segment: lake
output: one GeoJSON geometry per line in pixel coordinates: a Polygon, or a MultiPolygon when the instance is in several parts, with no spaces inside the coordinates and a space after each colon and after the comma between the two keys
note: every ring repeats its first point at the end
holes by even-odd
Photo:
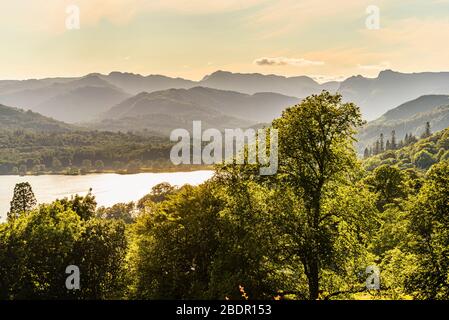
{"type": "Polygon", "coordinates": [[[14,188],[16,183],[25,182],[30,182],[38,203],[48,203],[60,198],[69,197],[74,194],[85,195],[91,187],[93,195],[95,195],[98,206],[111,206],[117,203],[136,201],[149,193],[152,187],[162,182],[167,182],[173,185],[181,186],[185,184],[198,185],[212,177],[214,171],[202,170],[203,171],[159,173],[145,173],[125,175],[113,174],[96,174],[75,176],[59,175],[25,176],[0,176],[0,222],[5,221],[12,197],[14,188]]]}

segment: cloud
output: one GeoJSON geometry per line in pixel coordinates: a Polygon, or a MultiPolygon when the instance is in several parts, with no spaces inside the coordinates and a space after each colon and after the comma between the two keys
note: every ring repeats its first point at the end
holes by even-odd
{"type": "Polygon", "coordinates": [[[317,82],[322,84],[323,83],[335,81],[339,81],[339,82],[343,81],[348,78],[344,76],[343,76],[323,75],[308,75],[317,82]]]}
{"type": "MultiPolygon", "coordinates": [[[[372,4],[372,0],[353,0],[337,1],[315,0],[277,0],[263,6],[260,9],[253,13],[247,23],[251,27],[258,30],[262,39],[268,39],[290,34],[299,30],[307,29],[309,26],[317,21],[324,21],[338,17],[343,21],[349,17],[358,19],[366,16],[365,10],[368,5],[372,4]]],[[[330,26],[323,24],[322,30],[330,26]]],[[[387,0],[376,0],[381,3],[387,0]]]]}
{"type": "Polygon", "coordinates": [[[31,29],[39,28],[39,25],[45,24],[47,29],[61,31],[61,25],[65,18],[65,10],[70,4],[79,7],[83,25],[94,25],[103,20],[107,20],[112,23],[120,25],[125,24],[141,14],[166,12],[172,14],[209,14],[238,11],[253,7],[269,0],[247,0],[243,1],[239,0],[214,1],[202,0],[48,0],[42,1],[17,0],[13,1],[0,1],[0,15],[1,16],[0,25],[17,24],[18,16],[22,25],[31,29]],[[10,14],[2,15],[1,14],[6,12],[10,14]]]}
{"type": "Polygon", "coordinates": [[[322,65],[325,63],[321,61],[315,61],[309,60],[302,58],[298,58],[276,57],[263,57],[255,60],[254,62],[256,65],[263,66],[298,66],[296,67],[313,66],[322,65]]]}
{"type": "Polygon", "coordinates": [[[360,64],[357,66],[361,69],[366,70],[383,70],[391,68],[391,66],[390,62],[386,61],[385,61],[378,64],[362,65],[360,64]]]}

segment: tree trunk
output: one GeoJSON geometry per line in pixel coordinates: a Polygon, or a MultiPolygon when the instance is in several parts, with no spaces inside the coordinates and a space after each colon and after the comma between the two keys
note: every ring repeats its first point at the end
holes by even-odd
{"type": "Polygon", "coordinates": [[[308,276],[309,294],[309,300],[317,300],[319,296],[319,246],[320,246],[319,242],[320,240],[318,235],[319,225],[319,220],[321,208],[321,193],[322,183],[320,183],[320,187],[318,192],[313,200],[311,213],[313,217],[312,220],[313,227],[312,228],[312,237],[311,241],[312,245],[311,249],[311,255],[309,258],[309,272],[308,276]]]}
{"type": "Polygon", "coordinates": [[[317,300],[319,296],[319,273],[318,260],[316,256],[315,257],[311,257],[311,261],[309,263],[309,271],[307,275],[308,280],[309,294],[309,299],[312,300],[317,300]]]}

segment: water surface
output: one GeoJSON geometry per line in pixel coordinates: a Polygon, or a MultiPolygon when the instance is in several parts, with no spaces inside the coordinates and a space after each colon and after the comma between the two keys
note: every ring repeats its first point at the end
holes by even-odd
{"type": "Polygon", "coordinates": [[[15,184],[22,182],[29,182],[33,189],[38,203],[48,203],[60,198],[69,197],[74,194],[85,195],[92,187],[92,193],[95,195],[98,206],[111,206],[117,203],[135,201],[149,193],[152,187],[159,183],[164,182],[179,186],[186,184],[197,185],[207,180],[212,177],[214,171],[203,171],[158,173],[144,173],[127,175],[111,174],[95,174],[79,176],[55,175],[29,176],[0,176],[0,221],[4,221],[9,210],[10,202],[12,198],[15,184]]]}

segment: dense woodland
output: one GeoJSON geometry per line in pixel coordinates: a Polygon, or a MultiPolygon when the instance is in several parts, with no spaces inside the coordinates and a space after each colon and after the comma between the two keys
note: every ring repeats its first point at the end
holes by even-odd
{"type": "Polygon", "coordinates": [[[0,175],[11,174],[67,174],[72,175],[101,172],[133,173],[147,171],[167,170],[173,167],[169,159],[169,155],[172,144],[167,138],[146,130],[135,132],[121,132],[95,131],[62,122],[46,117],[34,112],[0,105],[0,175]]]}
{"type": "Polygon", "coordinates": [[[171,145],[167,139],[156,137],[149,137],[144,134],[120,133],[93,131],[74,131],[60,132],[13,130],[0,131],[0,174],[39,174],[50,173],[77,174],[111,171],[125,173],[133,173],[148,170],[155,170],[171,167],[169,156],[171,145]]]}
{"type": "MultiPolygon", "coordinates": [[[[359,108],[351,103],[342,103],[341,96],[324,93],[306,98],[298,105],[288,108],[272,125],[279,130],[279,172],[273,176],[260,176],[257,165],[235,165],[217,166],[214,178],[199,186],[174,187],[167,184],[158,185],[138,203],[119,204],[109,208],[97,208],[93,195],[64,199],[36,207],[31,185],[23,184],[16,186],[7,222],[0,225],[0,299],[54,298],[93,299],[403,299],[449,299],[449,130],[441,131],[402,147],[384,151],[363,160],[358,159],[354,147],[354,137],[362,122],[359,108]],[[78,265],[81,271],[81,290],[69,291],[65,287],[67,265],[78,265]],[[366,290],[367,266],[377,266],[380,271],[380,290],[366,290]]],[[[64,162],[62,155],[52,154],[48,159],[55,157],[64,162]]],[[[78,154],[82,148],[71,148],[73,154],[78,154]]]]}

